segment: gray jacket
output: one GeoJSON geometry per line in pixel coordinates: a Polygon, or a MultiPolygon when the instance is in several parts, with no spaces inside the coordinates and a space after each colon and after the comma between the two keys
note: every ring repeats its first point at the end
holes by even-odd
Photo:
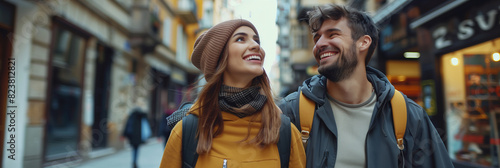
{"type": "MultiPolygon", "coordinates": [[[[404,138],[404,149],[402,154],[397,146],[392,119],[392,115],[390,102],[395,90],[383,73],[371,67],[367,67],[367,77],[374,87],[377,99],[366,138],[366,158],[367,168],[391,168],[402,167],[401,155],[404,155],[404,167],[441,168],[453,167],[452,163],[445,147],[438,133],[423,108],[410,99],[405,96],[407,104],[407,126],[404,138]]],[[[309,140],[306,150],[307,168],[313,168],[334,167],[337,154],[337,129],[334,116],[327,96],[326,85],[326,76],[317,75],[305,80],[299,90],[316,103],[316,108],[309,140]]],[[[299,92],[294,92],[284,98],[278,105],[281,109],[300,130],[300,121],[298,109],[299,102],[299,92]]]]}

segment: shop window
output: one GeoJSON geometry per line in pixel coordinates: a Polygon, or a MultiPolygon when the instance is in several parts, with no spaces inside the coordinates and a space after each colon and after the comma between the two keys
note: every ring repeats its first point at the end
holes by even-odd
{"type": "Polygon", "coordinates": [[[53,161],[67,157],[71,157],[76,156],[76,152],[79,148],[80,134],[80,129],[82,97],[82,90],[85,60],[86,37],[72,28],[63,23],[59,24],[59,22],[65,22],[55,18],[56,23],[53,30],[54,36],[51,51],[51,78],[49,84],[50,95],[48,103],[47,119],[45,141],[45,161],[53,161]]]}
{"type": "Polygon", "coordinates": [[[389,60],[386,64],[386,68],[387,76],[388,80],[393,84],[396,89],[404,93],[408,97],[418,103],[422,105],[421,90],[420,82],[421,84],[420,75],[420,65],[417,61],[413,61],[389,60]]]}
{"type": "Polygon", "coordinates": [[[499,129],[500,113],[500,62],[494,60],[488,50],[493,47],[488,42],[459,51],[444,55],[441,60],[446,107],[446,116],[448,144],[448,150],[451,158],[458,162],[464,162],[476,165],[498,167],[500,143],[499,129]]]}
{"type": "Polygon", "coordinates": [[[2,11],[2,15],[0,15],[0,28],[11,29],[12,29],[14,23],[14,19],[15,7],[11,4],[6,2],[0,1],[0,11],[2,11]]]}

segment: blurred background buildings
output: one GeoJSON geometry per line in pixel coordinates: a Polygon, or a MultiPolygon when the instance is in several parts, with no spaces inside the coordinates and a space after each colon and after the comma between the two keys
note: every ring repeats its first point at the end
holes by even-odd
{"type": "Polygon", "coordinates": [[[370,65],[384,72],[395,87],[424,107],[436,127],[457,167],[499,167],[500,73],[500,1],[494,0],[471,1],[459,0],[281,0],[258,3],[246,0],[0,0],[0,109],[0,124],[2,144],[0,148],[2,167],[10,168],[25,167],[55,167],[73,162],[83,162],[121,151],[126,145],[119,138],[131,107],[139,106],[146,110],[153,130],[157,130],[164,112],[176,109],[183,101],[192,101],[196,96],[196,88],[193,84],[198,80],[200,73],[189,61],[195,38],[216,23],[235,18],[244,18],[258,23],[259,9],[275,8],[270,16],[274,24],[268,27],[257,27],[261,36],[273,36],[272,44],[273,48],[265,48],[270,66],[265,69],[270,75],[273,88],[277,99],[295,91],[302,81],[317,73],[317,65],[311,54],[313,43],[306,17],[307,11],[318,5],[333,3],[349,5],[370,13],[380,30],[380,42],[370,65]],[[276,33],[263,35],[268,30],[276,33]]]}

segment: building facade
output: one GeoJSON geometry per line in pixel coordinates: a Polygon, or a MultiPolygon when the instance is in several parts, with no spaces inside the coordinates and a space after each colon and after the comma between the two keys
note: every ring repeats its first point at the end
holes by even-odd
{"type": "Polygon", "coordinates": [[[110,154],[123,149],[126,145],[120,138],[128,114],[132,108],[139,106],[147,112],[149,121],[153,130],[157,129],[163,113],[176,107],[190,90],[189,84],[195,80],[199,73],[188,61],[195,38],[194,30],[198,28],[198,21],[202,16],[202,0],[88,0],[50,0],[44,1],[6,0],[0,2],[0,9],[2,16],[0,20],[1,48],[1,96],[2,103],[0,107],[7,112],[1,115],[0,127],[3,131],[2,156],[2,167],[51,167],[64,166],[71,167],[80,162],[110,154]]]}
{"type": "Polygon", "coordinates": [[[422,79],[435,81],[428,85],[424,85],[423,89],[429,88],[435,91],[435,95],[429,101],[434,102],[439,113],[443,113],[442,121],[446,132],[444,136],[447,141],[448,152],[457,167],[499,167],[500,139],[499,135],[500,97],[499,86],[500,58],[499,53],[500,33],[499,29],[500,23],[500,2],[492,0],[486,1],[447,1],[436,7],[432,11],[409,23],[410,28],[418,33],[418,47],[421,53],[420,63],[422,70],[422,79]]]}

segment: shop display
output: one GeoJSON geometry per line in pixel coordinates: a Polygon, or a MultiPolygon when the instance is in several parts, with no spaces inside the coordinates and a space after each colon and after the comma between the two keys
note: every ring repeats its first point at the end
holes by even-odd
{"type": "MultiPolygon", "coordinates": [[[[460,146],[459,149],[455,154],[455,158],[460,161],[464,161],[487,166],[492,166],[492,162],[497,160],[500,141],[498,133],[499,128],[498,121],[500,121],[500,83],[499,79],[500,71],[500,63],[491,60],[485,55],[464,55],[464,65],[466,92],[466,100],[465,113],[460,115],[462,118],[458,127],[457,133],[454,138],[458,143],[452,143],[460,146]]],[[[456,102],[451,108],[458,109],[456,102]]]]}

